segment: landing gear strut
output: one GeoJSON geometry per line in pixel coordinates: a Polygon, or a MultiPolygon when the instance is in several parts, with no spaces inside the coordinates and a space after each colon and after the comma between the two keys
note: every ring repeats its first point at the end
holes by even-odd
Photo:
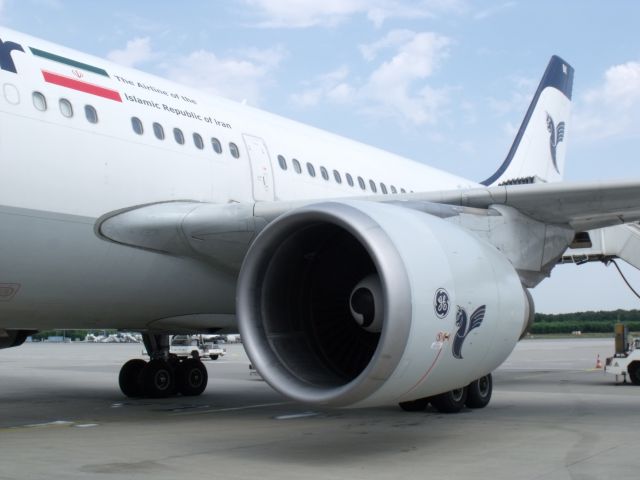
{"type": "Polygon", "coordinates": [[[122,392],[129,397],[165,398],[179,393],[186,396],[200,395],[206,388],[208,381],[207,369],[199,359],[192,358],[181,361],[169,353],[169,335],[163,335],[143,334],[143,341],[150,358],[149,362],[139,359],[133,359],[126,362],[120,370],[119,383],[122,392]]]}
{"type": "Polygon", "coordinates": [[[438,411],[442,413],[458,413],[465,405],[469,408],[477,409],[486,407],[490,401],[492,393],[492,375],[489,373],[466,386],[431,397],[420,398],[412,401],[402,402],[398,404],[403,410],[412,412],[423,411],[429,403],[438,411]]]}

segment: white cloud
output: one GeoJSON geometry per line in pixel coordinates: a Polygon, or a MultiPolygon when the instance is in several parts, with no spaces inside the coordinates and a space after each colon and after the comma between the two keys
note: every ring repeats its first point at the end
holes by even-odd
{"type": "Polygon", "coordinates": [[[127,9],[114,12],[114,18],[117,20],[114,23],[114,27],[122,29],[122,31],[132,31],[142,32],[146,34],[156,34],[168,31],[168,25],[162,22],[157,22],[148,16],[138,15],[127,9]]]}
{"type": "Polygon", "coordinates": [[[182,57],[176,58],[175,55],[164,52],[156,52],[152,50],[150,37],[129,40],[124,49],[110,51],[107,56],[110,60],[125,66],[133,67],[151,60],[163,60],[155,66],[168,78],[182,84],[213,94],[240,101],[246,100],[254,104],[258,104],[262,88],[269,83],[271,73],[275,70],[286,55],[285,49],[278,47],[261,49],[255,48],[233,51],[224,56],[205,50],[194,51],[182,57]]]}
{"type": "Polygon", "coordinates": [[[396,47],[411,40],[415,34],[415,32],[408,30],[398,29],[400,30],[393,30],[379,40],[373,43],[360,45],[359,48],[364,58],[368,61],[374,60],[380,50],[383,50],[392,47],[396,47]]]}
{"type": "Polygon", "coordinates": [[[322,26],[333,27],[347,20],[356,14],[365,15],[375,26],[380,26],[387,20],[393,18],[418,18],[431,17],[442,12],[464,10],[465,0],[424,0],[416,2],[393,0],[244,0],[246,4],[262,18],[261,26],[270,27],[302,28],[316,26],[322,26]]]}
{"type": "Polygon", "coordinates": [[[135,38],[127,42],[125,48],[121,50],[115,50],[111,51],[107,54],[107,58],[112,61],[127,67],[133,67],[150,60],[154,57],[151,47],[150,39],[148,36],[143,38],[135,38]]]}
{"type": "Polygon", "coordinates": [[[503,123],[502,129],[506,137],[511,139],[515,137],[519,129],[519,126],[509,121],[504,124],[503,123]]]}
{"type": "Polygon", "coordinates": [[[613,137],[640,137],[640,62],[635,61],[628,62],[610,67],[605,73],[603,83],[599,86],[590,90],[582,97],[576,100],[574,119],[575,127],[575,137],[579,140],[595,140],[613,137]]]}
{"type": "Polygon", "coordinates": [[[354,94],[354,88],[346,83],[340,83],[327,91],[326,94],[327,98],[332,101],[338,103],[349,103],[354,94]]]}
{"type": "Polygon", "coordinates": [[[483,10],[477,11],[474,15],[474,19],[479,20],[483,20],[490,17],[494,16],[504,11],[516,6],[516,1],[508,1],[501,4],[492,6],[483,10]]]}
{"type": "Polygon", "coordinates": [[[308,87],[300,92],[290,95],[290,99],[294,105],[302,108],[313,107],[319,104],[322,100],[326,99],[332,102],[341,104],[350,102],[355,94],[352,87],[345,82],[349,74],[349,69],[344,66],[322,75],[313,81],[308,83],[308,87]]]}
{"type": "Polygon", "coordinates": [[[186,57],[171,63],[167,70],[167,74],[170,79],[180,83],[194,87],[209,93],[240,101],[245,100],[254,105],[259,103],[262,88],[268,83],[270,75],[284,57],[285,53],[281,47],[270,49],[251,49],[235,53],[234,57],[222,57],[213,52],[202,50],[193,52],[186,57]]]}
{"type": "Polygon", "coordinates": [[[365,8],[366,2],[362,0],[326,0],[322,1],[312,0],[245,0],[249,7],[256,9],[264,19],[262,26],[298,28],[307,27],[318,25],[334,26],[340,23],[350,16],[361,11],[365,8]]]}
{"type": "Polygon", "coordinates": [[[430,77],[440,61],[447,56],[447,48],[450,43],[448,38],[429,32],[416,33],[411,40],[399,46],[396,54],[389,60],[380,65],[371,75],[362,92],[368,98],[376,102],[374,109],[393,116],[398,115],[409,120],[415,124],[431,123],[436,120],[439,108],[446,102],[446,92],[424,85],[416,91],[415,84],[425,80],[430,77]]]}
{"type": "Polygon", "coordinates": [[[325,95],[326,97],[326,92],[321,88],[311,88],[313,89],[308,89],[301,92],[291,94],[290,97],[291,102],[297,106],[303,108],[309,107],[313,107],[319,104],[325,95]]]}
{"type": "Polygon", "coordinates": [[[497,115],[501,116],[513,114],[524,114],[533,97],[537,84],[533,78],[515,76],[510,78],[510,81],[513,85],[513,90],[508,98],[498,98],[490,97],[487,101],[488,105],[497,115]]]}
{"type": "Polygon", "coordinates": [[[298,106],[315,106],[323,100],[340,103],[355,103],[361,112],[378,117],[392,117],[418,125],[436,122],[442,110],[448,102],[449,90],[444,88],[438,89],[424,83],[430,78],[442,59],[447,56],[450,40],[446,37],[430,32],[413,32],[405,30],[391,31],[380,40],[369,45],[361,46],[364,57],[373,58],[383,49],[394,47],[394,51],[389,59],[379,64],[364,81],[356,82],[347,80],[348,70],[344,67],[319,78],[305,91],[291,96],[291,100],[298,106]]]}

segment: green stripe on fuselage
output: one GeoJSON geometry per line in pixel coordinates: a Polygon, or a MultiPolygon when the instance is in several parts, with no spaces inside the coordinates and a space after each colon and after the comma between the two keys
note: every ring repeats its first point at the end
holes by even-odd
{"type": "Polygon", "coordinates": [[[29,47],[33,55],[35,55],[46,59],[65,64],[69,66],[81,69],[104,76],[109,77],[108,73],[103,69],[84,63],[54,54],[38,49],[31,47],[29,47]]]}

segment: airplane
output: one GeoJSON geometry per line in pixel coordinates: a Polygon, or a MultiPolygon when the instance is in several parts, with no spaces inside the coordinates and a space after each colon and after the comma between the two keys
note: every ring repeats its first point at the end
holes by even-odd
{"type": "MultiPolygon", "coordinates": [[[[588,232],[609,231],[640,220],[640,181],[563,183],[574,69],[560,57],[552,56],[506,159],[488,179],[477,182],[241,104],[220,98],[2,27],[0,41],[0,348],[18,347],[33,332],[52,329],[116,329],[141,332],[150,360],[132,359],[123,365],[118,378],[122,393],[133,398],[200,395],[207,387],[207,370],[198,359],[177,360],[168,353],[170,334],[239,332],[251,363],[274,389],[293,400],[330,407],[362,407],[397,404],[406,410],[423,410],[428,404],[445,413],[487,406],[492,395],[492,372],[507,358],[533,321],[534,307],[529,290],[546,278],[572,247],[594,248],[588,232]]],[[[634,260],[634,255],[622,250],[605,254],[634,260]]],[[[589,258],[603,258],[596,250],[589,258]]]]}

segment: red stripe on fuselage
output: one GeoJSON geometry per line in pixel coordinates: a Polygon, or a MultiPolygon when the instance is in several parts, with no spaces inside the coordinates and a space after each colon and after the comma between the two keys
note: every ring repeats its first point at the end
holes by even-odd
{"type": "Polygon", "coordinates": [[[122,102],[119,92],[92,84],[76,80],[72,78],[42,70],[43,77],[46,82],[69,88],[86,93],[98,96],[120,102],[122,102]]]}

